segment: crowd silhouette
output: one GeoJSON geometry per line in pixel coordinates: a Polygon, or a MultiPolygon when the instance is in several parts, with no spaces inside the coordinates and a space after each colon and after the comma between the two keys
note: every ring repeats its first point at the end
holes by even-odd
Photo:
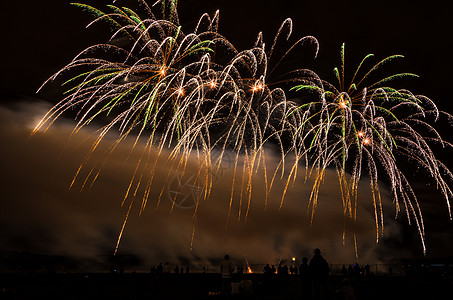
{"type": "MultiPolygon", "coordinates": [[[[297,265],[294,258],[290,265],[282,262],[275,266],[267,263],[262,270],[262,279],[261,286],[256,287],[268,292],[275,292],[278,288],[279,281],[296,278],[300,282],[299,287],[299,291],[302,299],[313,300],[338,299],[355,299],[354,293],[354,289],[351,285],[351,281],[366,277],[372,276],[371,267],[367,264],[361,267],[357,264],[349,265],[342,265],[341,272],[344,280],[339,288],[335,288],[334,293],[329,287],[329,275],[331,271],[331,267],[327,261],[323,256],[320,249],[316,247],[311,258],[305,257],[301,258],[301,263],[297,265]]],[[[252,294],[254,286],[251,280],[243,276],[244,274],[244,265],[234,265],[227,253],[223,258],[219,265],[219,269],[213,273],[220,273],[219,292],[211,292],[211,295],[220,295],[229,296],[246,293],[252,294]]],[[[156,266],[152,266],[150,272],[155,275],[160,275],[169,273],[180,274],[188,274],[190,271],[189,266],[180,266],[176,265],[171,268],[169,263],[165,262],[164,264],[160,263],[156,266]]],[[[208,273],[208,266],[202,266],[201,271],[202,275],[208,273]]],[[[250,266],[246,265],[246,273],[251,272],[250,266]]]]}
{"type": "Polygon", "coordinates": [[[309,300],[402,299],[418,299],[422,296],[426,299],[434,299],[433,294],[440,295],[446,291],[451,291],[453,274],[447,269],[435,269],[435,265],[429,266],[422,264],[420,268],[415,265],[408,265],[405,276],[401,276],[400,269],[394,271],[389,265],[385,273],[378,272],[377,265],[360,264],[330,265],[323,256],[320,249],[315,249],[311,257],[304,257],[296,264],[296,259],[281,261],[277,264],[256,265],[250,266],[246,260],[244,265],[233,264],[239,260],[227,255],[202,266],[183,264],[176,265],[166,261],[150,267],[145,270],[132,265],[121,265],[111,266],[110,273],[66,273],[55,271],[6,274],[0,274],[0,299],[28,299],[35,298],[58,299],[80,299],[178,299],[304,299],[309,300]],[[394,289],[401,286],[412,288],[394,289]]]}
{"type": "MultiPolygon", "coordinates": [[[[279,279],[284,279],[291,275],[298,275],[300,278],[302,298],[305,299],[324,300],[329,298],[328,279],[330,268],[329,264],[321,254],[321,249],[315,248],[313,257],[312,257],[309,262],[307,257],[302,257],[302,263],[298,266],[291,264],[289,268],[287,264],[279,263],[276,269],[275,265],[266,264],[263,269],[263,286],[267,289],[272,289],[272,281],[276,275],[279,279]]],[[[229,255],[226,255],[220,266],[220,271],[222,275],[222,286],[221,293],[225,295],[232,295],[232,277],[234,268],[230,260],[229,255]]],[[[243,284],[245,280],[240,280],[239,287],[243,284]]],[[[238,274],[242,274],[239,268],[238,266],[238,274]]]]}

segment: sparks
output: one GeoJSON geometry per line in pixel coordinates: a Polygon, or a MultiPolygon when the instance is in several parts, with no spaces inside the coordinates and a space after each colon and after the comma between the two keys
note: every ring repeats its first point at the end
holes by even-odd
{"type": "Polygon", "coordinates": [[[257,92],[261,91],[264,87],[262,83],[260,83],[262,82],[258,80],[252,88],[252,92],[256,93],[257,92]]]}
{"type": "MultiPolygon", "coordinates": [[[[333,69],[339,84],[336,85],[319,80],[319,76],[314,74],[310,84],[295,86],[294,90],[317,90],[322,101],[314,100],[304,105],[309,110],[301,110],[300,138],[310,142],[310,148],[306,150],[304,143],[300,149],[309,152],[308,158],[316,161],[316,174],[323,174],[327,167],[335,166],[338,171],[338,177],[341,187],[345,217],[355,224],[357,216],[356,202],[358,192],[359,182],[364,175],[369,177],[372,202],[374,209],[376,232],[376,243],[382,237],[384,228],[383,206],[380,192],[378,174],[387,178],[398,213],[405,206],[408,219],[414,219],[416,224],[424,253],[425,249],[423,218],[417,198],[403,172],[401,160],[409,159],[424,166],[430,178],[436,182],[447,203],[448,209],[451,215],[450,202],[453,194],[448,183],[453,179],[451,173],[445,174],[439,170],[446,167],[438,161],[429,145],[431,141],[445,143],[436,131],[427,121],[428,114],[437,118],[440,114],[433,102],[425,96],[414,95],[409,90],[399,90],[387,85],[393,79],[403,77],[414,77],[414,74],[404,73],[388,76],[364,86],[370,79],[370,74],[374,74],[380,65],[402,56],[396,55],[385,58],[377,63],[367,72],[360,72],[364,63],[374,55],[368,55],[362,60],[349,83],[345,83],[344,44],[341,49],[341,67],[333,69]],[[434,133],[426,139],[418,130],[434,133]],[[364,128],[365,126],[371,130],[357,132],[355,128],[364,128]],[[414,153],[419,153],[417,161],[412,160],[414,153]],[[345,178],[351,176],[350,181],[345,178]]],[[[319,190],[318,181],[314,182],[310,202],[314,213],[319,190]]],[[[355,244],[357,239],[353,228],[353,239],[355,244]]]]}
{"type": "MultiPolygon", "coordinates": [[[[251,205],[253,176],[259,168],[263,168],[265,174],[275,174],[270,180],[265,176],[266,203],[278,171],[286,182],[281,198],[281,206],[288,188],[296,181],[297,169],[302,161],[315,179],[309,201],[312,211],[312,219],[317,206],[318,195],[327,168],[336,167],[341,188],[344,217],[356,225],[358,185],[363,176],[369,177],[376,224],[377,240],[383,235],[384,221],[378,176],[386,176],[398,211],[405,206],[408,219],[414,219],[425,251],[423,221],[419,203],[401,168],[401,161],[414,160],[414,153],[418,153],[417,161],[437,185],[446,200],[451,219],[450,200],[453,196],[449,184],[453,179],[452,173],[437,158],[429,145],[432,141],[447,144],[429,123],[428,116],[451,115],[439,111],[430,99],[388,86],[393,78],[416,76],[407,72],[385,77],[374,83],[365,85],[371,74],[386,62],[402,56],[396,55],[381,60],[362,76],[361,67],[372,55],[364,57],[348,84],[344,80],[344,44],[341,49],[341,68],[334,68],[337,84],[331,84],[303,66],[294,66],[295,72],[288,72],[288,77],[273,83],[270,75],[284,58],[274,59],[273,54],[286,51],[273,51],[280,36],[284,34],[287,41],[293,31],[291,19],[285,20],[277,32],[272,46],[268,49],[260,32],[254,47],[240,52],[227,40],[217,33],[219,16],[205,14],[199,19],[198,26],[188,34],[180,25],[175,5],[164,6],[160,20],[144,0],[139,2],[145,6],[146,17],[142,19],[139,12],[108,6],[114,11],[106,13],[84,4],[73,4],[96,14],[98,20],[109,20],[116,27],[111,39],[123,34],[130,43],[123,48],[102,43],[90,46],[44,83],[51,82],[64,74],[72,74],[82,67],[83,71],[66,80],[66,96],[43,117],[32,133],[49,128],[58,117],[73,109],[78,111],[78,121],[74,132],[106,114],[110,123],[104,124],[86,159],[81,165],[71,185],[86,168],[91,155],[110,130],[119,129],[120,135],[112,150],[132,133],[136,134],[134,147],[143,136],[147,135],[148,143],[145,149],[171,147],[172,171],[182,171],[195,152],[201,167],[196,180],[204,181],[201,199],[209,197],[214,175],[210,171],[216,163],[211,158],[211,150],[218,145],[222,145],[221,154],[228,150],[233,151],[235,164],[228,213],[229,219],[235,199],[239,202],[238,219],[246,218],[251,205]],[[270,143],[279,150],[280,163],[276,170],[269,172],[265,162],[265,150],[270,143]],[[315,91],[302,100],[288,101],[287,83],[304,82],[290,89],[298,91],[315,91]],[[113,54],[104,60],[92,55],[97,48],[113,54]],[[222,66],[217,60],[217,55],[225,55],[222,66]],[[433,133],[427,139],[418,131],[433,133]],[[242,188],[237,197],[237,181],[242,188]],[[215,93],[205,88],[216,89],[215,93]],[[355,129],[366,128],[365,132],[355,129]]],[[[142,195],[142,211],[146,205],[153,183],[157,160],[140,175],[140,160],[129,186],[137,186],[132,196],[127,190],[125,198],[138,196],[140,186],[146,186],[142,195]]],[[[288,49],[285,55],[307,40],[316,45],[315,57],[318,52],[318,41],[309,35],[300,39],[288,49]]],[[[100,170],[90,170],[89,174],[99,174],[100,170]]],[[[197,213],[199,201],[195,208],[194,221],[197,213]]],[[[120,236],[126,225],[126,217],[120,236]]]]}
{"type": "Polygon", "coordinates": [[[213,80],[208,83],[208,84],[211,89],[214,89],[216,86],[216,82],[213,80]]]}

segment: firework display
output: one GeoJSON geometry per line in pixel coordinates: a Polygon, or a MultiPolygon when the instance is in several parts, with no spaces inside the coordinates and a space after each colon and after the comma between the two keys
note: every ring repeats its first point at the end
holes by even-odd
{"type": "Polygon", "coordinates": [[[326,167],[336,167],[341,188],[344,210],[354,223],[356,216],[358,185],[363,175],[369,177],[377,231],[376,241],[382,235],[384,224],[383,211],[378,178],[389,184],[397,213],[404,207],[409,223],[412,215],[418,229],[425,252],[423,219],[416,196],[400,166],[408,161],[422,167],[435,182],[447,201],[448,209],[451,217],[449,199],[453,195],[448,183],[451,179],[451,173],[436,157],[430,146],[430,142],[438,142],[444,147],[446,143],[427,120],[430,115],[436,121],[441,113],[430,99],[424,96],[416,95],[405,89],[398,90],[388,85],[397,78],[417,76],[410,73],[397,73],[368,83],[378,68],[389,61],[402,57],[399,55],[389,56],[373,65],[368,71],[362,71],[363,65],[374,56],[369,54],[362,60],[352,76],[350,82],[345,81],[345,44],[341,49],[341,67],[334,70],[338,83],[334,85],[322,80],[316,75],[310,80],[310,84],[294,86],[292,89],[309,91],[315,94],[315,101],[302,104],[298,109],[303,112],[303,121],[298,129],[301,136],[306,142],[302,143],[311,160],[311,172],[315,172],[316,178],[310,201],[313,214],[316,208],[317,196],[326,167]]]}
{"type": "MultiPolygon", "coordinates": [[[[138,0],[142,10],[138,12],[126,7],[107,5],[108,13],[84,4],[74,4],[95,16],[91,24],[107,22],[113,31],[109,42],[91,46],[84,50],[44,84],[65,76],[65,97],[45,115],[33,131],[46,130],[59,117],[71,111],[77,111],[75,132],[88,125],[101,124],[91,150],[77,172],[73,184],[102,140],[111,133],[118,134],[111,151],[130,136],[135,140],[134,149],[140,141],[146,145],[124,197],[123,204],[129,203],[120,238],[138,191],[142,186],[141,211],[147,206],[158,161],[147,161],[147,152],[154,148],[160,153],[170,148],[168,162],[174,171],[183,173],[191,156],[199,161],[199,173],[191,175],[192,184],[201,187],[200,200],[209,198],[215,176],[226,153],[233,153],[232,162],[233,177],[228,214],[230,216],[234,200],[244,202],[245,212],[239,211],[238,220],[247,218],[252,198],[252,177],[259,169],[263,170],[266,189],[265,208],[276,177],[284,178],[285,186],[281,199],[281,206],[288,188],[295,182],[298,166],[305,165],[307,178],[312,178],[314,182],[309,204],[312,221],[317,206],[318,196],[327,168],[333,168],[337,171],[345,217],[345,233],[354,226],[357,216],[357,198],[359,181],[365,177],[369,178],[376,225],[376,241],[383,233],[384,221],[379,179],[389,184],[397,213],[404,209],[409,220],[414,219],[425,250],[423,219],[417,198],[403,169],[404,162],[415,162],[432,178],[445,198],[450,212],[449,200],[452,194],[449,184],[453,174],[436,157],[430,145],[433,141],[449,147],[429,122],[429,116],[435,121],[442,113],[429,98],[389,86],[397,78],[416,76],[406,72],[379,78],[382,65],[402,56],[390,56],[372,65],[370,69],[364,70],[373,55],[366,55],[350,78],[345,69],[345,46],[341,47],[341,67],[334,69],[338,84],[332,84],[324,80],[313,71],[301,67],[279,74],[279,68],[298,47],[313,47],[313,58],[318,54],[317,39],[309,35],[289,43],[292,32],[292,20],[287,18],[282,24],[269,48],[264,42],[263,33],[259,34],[252,48],[240,51],[218,31],[219,11],[213,15],[203,14],[192,31],[186,31],[179,22],[176,0],[158,1],[151,6],[143,0],[138,0]],[[280,162],[275,169],[268,170],[266,159],[268,148],[278,149],[280,162]],[[288,95],[303,95],[302,100],[292,100],[288,95]],[[235,186],[241,184],[238,196],[235,186]]],[[[92,168],[83,180],[83,184],[96,181],[103,165],[92,168]]],[[[193,201],[195,220],[200,201],[193,201]]]]}

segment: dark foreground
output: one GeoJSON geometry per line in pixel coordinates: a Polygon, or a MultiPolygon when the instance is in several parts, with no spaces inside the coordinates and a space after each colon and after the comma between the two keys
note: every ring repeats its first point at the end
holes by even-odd
{"type": "MultiPolygon", "coordinates": [[[[168,274],[154,275],[142,273],[110,274],[22,274],[15,273],[11,274],[0,274],[1,299],[130,299],[284,299],[303,299],[299,277],[289,275],[283,278],[276,276],[266,281],[262,274],[245,274],[233,281],[250,280],[252,284],[252,290],[229,296],[224,296],[219,293],[221,286],[221,279],[219,274],[168,274]]],[[[395,299],[452,299],[453,293],[453,286],[451,278],[435,276],[384,276],[352,280],[346,283],[354,289],[355,299],[378,299],[382,300],[395,299]]],[[[328,300],[345,299],[335,292],[346,284],[341,276],[330,276],[329,281],[329,291],[328,300]]]]}

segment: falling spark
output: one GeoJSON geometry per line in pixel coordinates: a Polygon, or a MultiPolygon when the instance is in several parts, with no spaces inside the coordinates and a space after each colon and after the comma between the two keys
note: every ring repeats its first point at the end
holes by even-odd
{"type": "MultiPolygon", "coordinates": [[[[384,220],[382,203],[378,181],[378,174],[389,183],[398,214],[401,200],[406,208],[406,214],[409,222],[414,219],[418,230],[424,252],[426,252],[423,219],[417,198],[403,171],[401,162],[408,161],[423,166],[430,178],[436,182],[446,201],[451,219],[450,199],[453,195],[448,183],[453,179],[451,172],[438,160],[429,145],[431,141],[444,145],[448,145],[428,122],[428,117],[433,117],[435,122],[440,114],[449,115],[439,111],[433,102],[427,97],[413,94],[407,90],[399,90],[386,85],[394,79],[404,77],[415,77],[410,73],[401,73],[389,76],[364,86],[371,74],[383,64],[400,57],[399,55],[390,56],[380,61],[360,78],[362,65],[373,55],[367,55],[358,66],[349,84],[345,81],[344,66],[344,43],[341,50],[341,69],[334,68],[339,87],[322,80],[314,72],[306,84],[296,86],[292,89],[300,91],[307,90],[318,92],[318,98],[299,107],[298,111],[301,115],[301,124],[298,131],[301,140],[307,142],[301,144],[301,152],[305,151],[308,161],[314,164],[310,167],[318,173],[323,173],[325,169],[332,167],[336,168],[341,188],[345,215],[354,226],[357,220],[357,206],[358,184],[363,175],[369,176],[376,222],[377,243],[383,234],[384,220]],[[350,179],[346,180],[346,173],[350,173],[350,179]],[[342,110],[337,109],[336,102],[342,110]],[[355,128],[363,128],[359,132],[355,128]]],[[[319,186],[316,180],[311,195],[313,211],[315,210],[319,186]]],[[[355,248],[357,238],[353,232],[355,248]]]]}
{"type": "MultiPolygon", "coordinates": [[[[365,86],[370,74],[387,62],[402,56],[390,56],[380,61],[360,78],[362,66],[372,55],[366,56],[358,66],[349,84],[345,81],[344,62],[344,44],[341,50],[341,68],[334,68],[338,87],[323,80],[313,71],[300,67],[273,80],[279,64],[299,45],[310,43],[316,46],[315,57],[319,47],[317,40],[312,36],[303,37],[290,44],[287,51],[277,59],[273,56],[276,48],[289,39],[293,31],[291,19],[285,20],[280,27],[270,48],[266,48],[262,33],[259,34],[254,47],[241,51],[217,32],[219,15],[202,15],[195,29],[187,34],[180,25],[176,7],[177,1],[162,1],[162,18],[156,17],[145,1],[140,1],[146,13],[144,18],[129,8],[110,6],[112,13],[105,13],[86,4],[73,4],[94,13],[95,19],[90,25],[106,19],[112,24],[113,32],[111,41],[122,35],[132,42],[124,47],[113,44],[96,44],[85,49],[68,64],[46,81],[44,85],[65,74],[74,74],[63,84],[68,87],[64,98],[47,113],[34,129],[33,133],[49,128],[57,118],[72,110],[78,111],[74,134],[97,119],[107,120],[91,150],[91,154],[110,131],[118,129],[120,135],[111,150],[130,135],[135,137],[134,149],[141,138],[145,138],[147,150],[156,149],[159,154],[151,169],[137,166],[126,193],[125,202],[131,187],[135,186],[132,197],[142,197],[140,214],[147,204],[158,160],[165,148],[170,148],[171,152],[167,161],[173,172],[184,172],[190,157],[197,157],[200,167],[193,186],[203,186],[198,201],[209,197],[214,177],[225,152],[232,151],[235,161],[228,213],[228,220],[235,201],[238,201],[238,221],[245,220],[251,207],[253,175],[260,169],[264,170],[266,190],[265,208],[274,180],[279,176],[286,181],[280,204],[281,208],[288,189],[295,184],[298,167],[303,161],[307,170],[305,179],[315,178],[309,202],[311,209],[311,223],[318,204],[318,195],[328,168],[336,168],[339,179],[345,219],[354,226],[357,221],[357,198],[359,182],[364,175],[369,176],[376,222],[377,241],[383,232],[384,219],[377,172],[389,182],[397,213],[404,204],[408,219],[414,218],[425,252],[423,219],[418,201],[400,166],[400,160],[414,162],[422,166],[436,183],[446,200],[451,219],[450,199],[453,195],[448,182],[453,179],[451,172],[436,157],[428,143],[434,141],[445,147],[449,145],[428,122],[427,117],[433,116],[436,121],[442,113],[429,98],[387,86],[393,79],[416,76],[408,72],[392,75],[365,86]],[[265,162],[266,148],[270,143],[278,148],[280,159],[275,170],[269,170],[265,162]],[[312,92],[306,102],[287,99],[288,84],[296,84],[291,90],[312,92]],[[98,58],[94,53],[115,53],[116,60],[98,58]],[[220,160],[212,161],[211,151],[218,146],[221,150],[220,160]],[[220,54],[224,55],[222,64],[215,60],[220,54]],[[92,68],[75,75],[82,68],[92,68]],[[241,186],[241,191],[235,191],[236,186],[241,186]],[[422,132],[432,135],[425,138],[422,132]]],[[[91,155],[86,158],[77,171],[71,186],[87,166],[91,155]]],[[[116,254],[132,205],[132,199],[115,249],[116,254]]],[[[96,181],[100,170],[91,169],[83,182],[83,187],[92,173],[96,181]]],[[[198,206],[202,200],[197,202],[193,219],[196,225],[198,206]]],[[[155,203],[158,208],[164,187],[155,203]]],[[[192,248],[195,232],[194,225],[191,243],[192,248]]],[[[357,236],[352,228],[354,242],[357,236]]]]}

